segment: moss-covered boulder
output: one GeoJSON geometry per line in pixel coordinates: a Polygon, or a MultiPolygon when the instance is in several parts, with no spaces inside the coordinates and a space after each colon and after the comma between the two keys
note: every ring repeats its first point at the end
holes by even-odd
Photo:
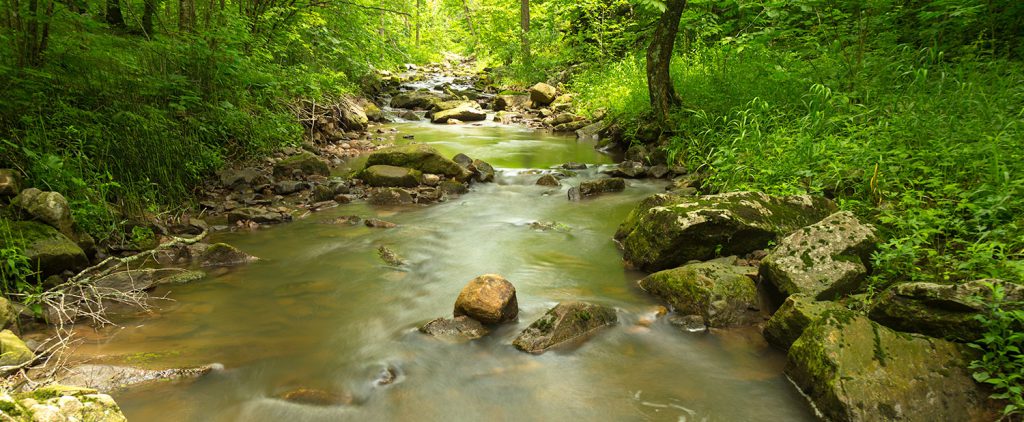
{"type": "Polygon", "coordinates": [[[536,185],[541,186],[553,187],[557,187],[562,186],[560,182],[553,174],[547,174],[542,176],[536,181],[536,185]]]}
{"type": "Polygon", "coordinates": [[[457,107],[445,110],[435,112],[431,117],[431,123],[445,123],[453,119],[464,122],[473,121],[482,121],[486,119],[486,113],[479,108],[476,104],[463,103],[457,107]]]}
{"type": "Polygon", "coordinates": [[[411,145],[398,146],[382,149],[373,153],[368,157],[366,166],[385,165],[415,169],[423,173],[437,174],[466,180],[470,175],[469,171],[453,161],[442,156],[436,149],[424,144],[409,144],[411,145]]]}
{"type": "Polygon", "coordinates": [[[816,223],[798,230],[782,239],[761,263],[761,275],[784,295],[803,293],[822,300],[834,299],[861,290],[868,273],[870,255],[875,249],[878,239],[874,227],[860,222],[854,214],[845,211],[833,214],[816,223]]]}
{"type": "Polygon", "coordinates": [[[390,188],[381,188],[372,190],[367,197],[367,202],[373,205],[390,206],[411,204],[415,202],[411,192],[405,189],[392,187],[390,188]]]}
{"type": "Polygon", "coordinates": [[[492,107],[493,111],[507,111],[524,109],[529,108],[531,100],[530,95],[526,94],[505,94],[503,95],[497,95],[494,100],[492,107]]]}
{"type": "Polygon", "coordinates": [[[283,159],[275,164],[273,168],[273,174],[275,178],[283,179],[292,177],[298,175],[307,176],[311,175],[330,176],[330,170],[326,162],[315,155],[307,151],[303,151],[298,154],[283,159]]]}
{"type": "Polygon", "coordinates": [[[916,333],[963,342],[971,342],[980,338],[984,333],[983,327],[976,317],[987,312],[989,305],[992,301],[992,290],[990,286],[999,285],[1004,289],[1004,310],[1024,309],[1024,286],[993,279],[972,281],[960,284],[941,284],[922,282],[899,284],[888,289],[877,297],[869,313],[871,319],[896,330],[916,333]]]}
{"type": "Polygon", "coordinates": [[[530,353],[542,353],[553,347],[572,342],[578,342],[584,340],[599,329],[616,324],[617,316],[615,309],[609,307],[585,302],[572,301],[560,303],[545,313],[542,317],[535,321],[523,331],[514,339],[513,344],[519,350],[530,353]]]}
{"type": "Polygon", "coordinates": [[[725,327],[746,324],[756,321],[759,317],[757,288],[751,276],[757,272],[754,267],[737,266],[725,261],[713,261],[686,265],[681,267],[657,272],[639,281],[639,286],[644,290],[663,299],[680,315],[700,315],[708,327],[725,327]]]}
{"type": "Polygon", "coordinates": [[[966,370],[967,359],[958,345],[943,340],[896,332],[860,316],[853,316],[843,313],[826,313],[825,317],[808,326],[789,350],[786,373],[828,419],[835,421],[945,421],[992,420],[986,411],[985,396],[966,370]]]}
{"type": "Polygon", "coordinates": [[[515,287],[505,278],[496,274],[487,274],[476,277],[466,284],[460,293],[455,303],[453,313],[455,317],[462,316],[467,316],[485,324],[495,324],[513,321],[517,318],[519,310],[515,287]]]}
{"type": "Polygon", "coordinates": [[[6,328],[17,322],[18,314],[8,299],[4,297],[0,296],[0,329],[6,328]]]}
{"type": "MultiPolygon", "coordinates": [[[[89,262],[84,251],[74,242],[51,226],[33,221],[20,221],[9,224],[12,237],[9,241],[23,248],[25,254],[31,262],[32,268],[39,268],[43,277],[58,274],[66,270],[77,270],[84,269],[89,262]]],[[[6,247],[8,240],[0,237],[0,247],[6,247]]]]}
{"type": "Polygon", "coordinates": [[[373,165],[362,170],[357,177],[371,186],[378,187],[415,187],[423,183],[423,173],[415,169],[386,165],[373,165]]]}
{"type": "Polygon", "coordinates": [[[45,192],[35,188],[29,188],[22,191],[11,203],[31,219],[45,223],[55,228],[70,238],[74,237],[74,222],[68,202],[59,192],[45,192]]]}
{"type": "Polygon", "coordinates": [[[15,398],[6,393],[0,394],[0,415],[5,416],[0,418],[6,421],[87,421],[122,422],[127,420],[114,400],[108,395],[99,393],[94,389],[56,385],[43,386],[36,390],[19,394],[15,398]]]}
{"type": "Polygon", "coordinates": [[[391,100],[391,106],[395,108],[408,109],[421,109],[428,110],[441,101],[441,99],[436,95],[427,91],[412,91],[414,92],[405,93],[394,96],[391,100]]]}
{"type": "Polygon", "coordinates": [[[435,337],[452,340],[471,340],[483,337],[489,333],[488,329],[478,321],[467,316],[460,316],[453,318],[438,318],[431,321],[420,327],[419,331],[425,334],[435,337]]]}
{"type": "Polygon", "coordinates": [[[549,84],[543,83],[537,83],[529,89],[530,93],[530,97],[534,104],[539,105],[547,105],[552,103],[557,97],[557,89],[549,84]]]}
{"type": "Polygon", "coordinates": [[[0,331],[0,367],[21,365],[35,360],[36,356],[26,345],[20,338],[11,331],[7,329],[0,331]]]}
{"type": "Polygon", "coordinates": [[[788,350],[793,343],[797,340],[807,327],[821,318],[827,313],[834,312],[852,315],[853,313],[838,303],[829,301],[817,301],[803,294],[796,294],[788,297],[781,307],[774,313],[764,327],[762,332],[768,343],[782,350],[788,350]]]}
{"type": "Polygon", "coordinates": [[[835,211],[835,205],[828,199],[803,195],[784,197],[772,196],[758,192],[737,192],[699,197],[686,197],[662,194],[641,202],[618,230],[616,237],[622,244],[626,261],[645,271],[656,271],[681,265],[693,260],[708,260],[717,256],[742,255],[764,248],[777,239],[796,230],[819,221],[835,211]]]}

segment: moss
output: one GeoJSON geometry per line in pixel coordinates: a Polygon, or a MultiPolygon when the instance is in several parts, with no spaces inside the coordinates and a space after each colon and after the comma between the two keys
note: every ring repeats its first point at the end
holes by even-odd
{"type": "Polygon", "coordinates": [[[39,388],[33,391],[19,395],[19,399],[30,398],[43,403],[47,400],[64,396],[79,396],[89,394],[96,394],[97,390],[90,388],[70,386],[66,386],[57,384],[53,384],[39,388]]]}
{"type": "Polygon", "coordinates": [[[16,403],[12,401],[0,400],[0,413],[13,417],[21,416],[23,412],[21,407],[16,403]]]}
{"type": "Polygon", "coordinates": [[[873,334],[874,356],[875,360],[877,360],[882,367],[886,366],[886,354],[881,342],[881,338],[879,332],[879,325],[873,322],[872,321],[871,326],[873,334]]]}

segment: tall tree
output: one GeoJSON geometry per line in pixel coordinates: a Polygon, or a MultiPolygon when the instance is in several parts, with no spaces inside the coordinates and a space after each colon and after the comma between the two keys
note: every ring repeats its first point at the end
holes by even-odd
{"type": "Polygon", "coordinates": [[[179,0],[179,30],[183,32],[191,32],[194,30],[196,17],[195,0],[179,0]]]}
{"type": "Polygon", "coordinates": [[[17,66],[40,66],[43,62],[43,54],[48,47],[50,22],[54,12],[54,0],[10,0],[0,3],[6,18],[4,22],[0,22],[9,28],[13,34],[12,39],[17,56],[16,61],[17,66]]]}
{"type": "Polygon", "coordinates": [[[145,36],[152,37],[153,29],[153,17],[157,8],[157,0],[144,0],[144,6],[141,21],[141,25],[145,36]]]}
{"type": "Polygon", "coordinates": [[[106,22],[112,26],[123,27],[125,24],[120,4],[120,0],[106,0],[106,22]]]}
{"type": "Polygon", "coordinates": [[[521,0],[520,15],[520,28],[521,30],[520,35],[523,53],[524,62],[531,62],[531,57],[529,39],[528,35],[530,27],[530,11],[529,0],[521,0]]]}
{"type": "Polygon", "coordinates": [[[650,102],[657,118],[662,125],[667,124],[670,110],[672,106],[679,105],[681,101],[673,86],[670,75],[670,67],[673,49],[682,13],[686,5],[686,0],[665,0],[664,5],[664,11],[659,19],[646,54],[647,61],[646,68],[650,102]]]}

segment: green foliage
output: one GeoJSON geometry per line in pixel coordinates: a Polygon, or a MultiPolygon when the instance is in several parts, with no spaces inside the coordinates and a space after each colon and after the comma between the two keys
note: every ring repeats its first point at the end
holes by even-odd
{"type": "Polygon", "coordinates": [[[25,254],[23,239],[18,238],[11,232],[8,219],[0,218],[0,238],[2,242],[0,248],[0,295],[7,296],[21,295],[38,292],[40,283],[38,276],[39,272],[34,270],[29,259],[25,254]]]}
{"type": "Polygon", "coordinates": [[[1005,295],[1001,284],[990,285],[994,299],[990,306],[989,313],[980,315],[976,318],[983,324],[985,332],[980,340],[968,346],[978,350],[981,356],[970,364],[970,369],[974,370],[973,376],[976,381],[990,385],[994,391],[991,397],[1008,403],[1003,410],[1004,416],[1019,415],[1024,414],[1024,347],[1024,334],[1021,330],[1024,325],[1024,309],[1009,310],[1007,305],[1015,305],[1019,309],[1022,304],[1004,303],[1005,295]]]}

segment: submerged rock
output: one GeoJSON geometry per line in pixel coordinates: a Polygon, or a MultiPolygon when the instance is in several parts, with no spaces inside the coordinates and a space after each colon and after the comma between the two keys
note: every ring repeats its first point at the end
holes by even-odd
{"type": "Polygon", "coordinates": [[[431,321],[420,327],[419,331],[425,334],[436,337],[450,339],[459,339],[472,340],[486,336],[490,331],[478,321],[467,316],[459,316],[454,318],[438,318],[431,321]]]}
{"type": "Polygon", "coordinates": [[[539,105],[547,105],[553,102],[557,96],[557,89],[552,86],[545,83],[538,83],[530,88],[530,97],[534,104],[539,105]]]}
{"type": "Polygon", "coordinates": [[[655,273],[639,281],[639,286],[644,290],[663,299],[671,305],[677,313],[684,315],[700,315],[708,327],[727,327],[754,322],[759,316],[758,297],[756,287],[751,277],[756,271],[754,267],[736,266],[729,262],[713,262],[697,263],[655,273]]]}
{"type": "Polygon", "coordinates": [[[303,151],[295,155],[286,158],[275,164],[273,168],[273,173],[274,177],[279,179],[291,177],[297,175],[307,176],[311,175],[330,176],[330,170],[327,163],[315,155],[307,151],[303,151]]]}
{"type": "Polygon", "coordinates": [[[406,265],[406,261],[399,256],[396,252],[387,247],[382,245],[378,249],[378,255],[382,261],[391,266],[400,267],[406,265]]]}
{"type": "Polygon", "coordinates": [[[417,170],[408,168],[385,165],[374,165],[366,168],[359,173],[358,177],[366,182],[369,186],[380,187],[415,187],[421,184],[423,180],[423,176],[421,172],[417,170]]]}
{"type": "Polygon", "coordinates": [[[196,378],[222,368],[221,364],[212,364],[188,368],[177,368],[156,370],[125,366],[94,364],[84,364],[69,368],[57,376],[58,382],[66,384],[80,385],[106,392],[116,391],[144,383],[192,378],[196,378]]]}
{"type": "MultiPolygon", "coordinates": [[[[35,360],[36,356],[20,338],[11,331],[7,329],[0,331],[0,368],[5,367],[13,367],[29,363],[35,360]]],[[[6,375],[7,371],[0,369],[0,376],[6,375]]]]}
{"type": "Polygon", "coordinates": [[[0,237],[0,247],[7,247],[9,242],[15,242],[21,246],[33,269],[39,269],[43,277],[62,273],[63,271],[84,269],[89,263],[87,256],[81,247],[51,226],[33,221],[18,221],[9,224],[11,235],[10,240],[6,237],[0,237]]]}
{"type": "Polygon", "coordinates": [[[762,332],[768,343],[782,350],[788,350],[792,344],[796,341],[808,326],[820,319],[828,313],[852,317],[853,313],[836,302],[824,301],[817,301],[803,294],[796,294],[788,297],[781,307],[776,311],[765,325],[762,332]]]}
{"type": "Polygon", "coordinates": [[[194,271],[176,268],[141,268],[116,272],[98,279],[94,282],[95,286],[112,289],[123,292],[148,290],[162,284],[173,284],[186,283],[200,279],[207,275],[201,271],[194,271]]]}
{"type": "Polygon", "coordinates": [[[259,258],[242,251],[235,247],[226,243],[204,244],[201,243],[190,246],[189,249],[193,257],[193,261],[202,267],[232,266],[246,264],[258,261],[259,258]]]}
{"type": "Polygon", "coordinates": [[[571,187],[568,194],[570,200],[579,200],[583,198],[599,195],[605,193],[620,192],[625,189],[625,181],[621,178],[612,177],[614,178],[608,178],[584,181],[580,183],[579,187],[571,187]]]}
{"type": "Polygon", "coordinates": [[[980,339],[986,332],[976,317],[984,314],[988,311],[993,299],[991,285],[999,285],[1004,289],[1003,309],[1009,311],[1024,309],[1024,286],[999,280],[991,279],[971,281],[961,284],[941,284],[922,282],[900,284],[887,289],[876,298],[869,314],[871,319],[896,330],[916,333],[963,342],[971,342],[980,339]]]}
{"type": "Polygon", "coordinates": [[[424,144],[412,144],[408,145],[392,147],[379,150],[373,153],[368,157],[366,166],[383,165],[411,168],[424,173],[435,174],[458,178],[464,180],[469,177],[469,172],[457,163],[442,156],[436,149],[424,144]]]}
{"type": "Polygon", "coordinates": [[[364,225],[371,228],[393,228],[397,227],[397,224],[379,219],[375,218],[369,218],[364,221],[364,225]]]}
{"type": "Polygon", "coordinates": [[[899,333],[870,321],[865,317],[830,314],[808,327],[789,350],[786,373],[826,417],[836,421],[897,420],[931,421],[948,420],[966,421],[992,419],[986,408],[985,395],[966,370],[967,359],[957,345],[943,340],[899,333]]]}
{"type": "Polygon", "coordinates": [[[453,315],[457,317],[465,315],[485,324],[497,324],[515,320],[519,312],[515,287],[507,280],[498,274],[485,274],[471,280],[461,291],[455,303],[453,315]]]}
{"type": "Polygon", "coordinates": [[[834,299],[860,290],[867,275],[870,255],[874,250],[878,240],[874,227],[861,223],[852,213],[843,211],[833,214],[816,223],[798,230],[782,239],[761,263],[761,275],[784,295],[803,293],[819,299],[834,299]]]}
{"type": "Polygon", "coordinates": [[[307,388],[298,388],[278,395],[277,397],[286,401],[299,404],[315,406],[339,406],[350,405],[354,403],[354,397],[349,393],[332,392],[323,390],[307,388]]]}
{"type": "Polygon", "coordinates": [[[582,340],[587,336],[604,327],[614,325],[617,321],[616,311],[608,307],[585,302],[563,302],[551,309],[543,316],[529,326],[513,341],[513,346],[522,351],[532,353],[542,353],[551,348],[568,342],[582,340]]]}
{"type": "Polygon", "coordinates": [[[625,259],[635,267],[648,271],[656,271],[681,265],[693,260],[707,260],[719,255],[744,255],[758,249],[763,249],[778,238],[796,230],[819,221],[835,210],[835,205],[825,198],[806,196],[777,197],[757,192],[737,192],[725,194],[696,197],[685,197],[668,194],[658,194],[644,200],[632,211],[616,233],[616,239],[622,243],[625,259]]]}
{"type": "Polygon", "coordinates": [[[0,416],[4,416],[3,421],[89,421],[122,422],[127,420],[114,400],[108,395],[99,393],[94,389],[56,385],[48,385],[29,392],[18,394],[15,398],[6,393],[0,393],[0,416]]]}

